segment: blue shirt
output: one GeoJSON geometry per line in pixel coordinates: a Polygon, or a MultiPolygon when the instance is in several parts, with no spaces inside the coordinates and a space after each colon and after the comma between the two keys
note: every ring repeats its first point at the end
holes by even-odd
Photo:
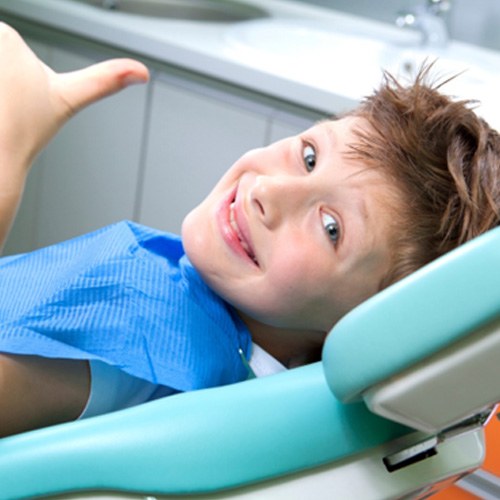
{"type": "Polygon", "coordinates": [[[100,360],[145,380],[184,391],[233,383],[247,378],[247,371],[241,360],[239,349],[249,358],[251,340],[248,330],[233,309],[209,289],[187,258],[179,237],[125,221],[68,241],[26,254],[0,259],[0,351],[15,354],[29,354],[55,358],[100,360]]]}

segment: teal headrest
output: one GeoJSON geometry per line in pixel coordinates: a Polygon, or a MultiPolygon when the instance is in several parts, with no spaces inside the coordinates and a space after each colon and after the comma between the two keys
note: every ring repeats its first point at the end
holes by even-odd
{"type": "Polygon", "coordinates": [[[500,317],[500,227],[486,233],[438,259],[406,278],[386,289],[356,308],[343,318],[331,331],[326,341],[323,352],[323,365],[328,384],[337,398],[345,402],[357,400],[366,389],[396,374],[465,336],[479,327],[500,317]]]}

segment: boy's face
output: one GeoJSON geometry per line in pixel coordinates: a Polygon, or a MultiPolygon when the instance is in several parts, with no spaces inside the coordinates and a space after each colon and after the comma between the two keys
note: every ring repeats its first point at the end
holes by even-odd
{"type": "Polygon", "coordinates": [[[221,179],[206,199],[185,218],[182,233],[185,250],[193,264],[213,290],[245,315],[267,325],[294,329],[328,331],[341,316],[377,291],[382,278],[389,269],[391,233],[390,186],[382,174],[345,155],[349,143],[355,142],[352,128],[365,125],[361,119],[351,117],[319,124],[299,135],[247,153],[236,162],[221,179]]]}

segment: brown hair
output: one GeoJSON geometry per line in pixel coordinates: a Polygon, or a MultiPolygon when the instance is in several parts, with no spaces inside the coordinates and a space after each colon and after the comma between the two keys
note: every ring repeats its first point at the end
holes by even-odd
{"type": "Polygon", "coordinates": [[[393,250],[391,271],[382,284],[381,289],[398,280],[459,245],[498,225],[500,221],[500,135],[471,109],[472,101],[456,101],[440,93],[439,89],[449,80],[437,85],[427,84],[432,64],[423,67],[412,84],[405,87],[387,72],[380,88],[349,115],[366,119],[369,124],[368,130],[356,130],[359,141],[351,146],[353,154],[370,166],[381,168],[396,184],[403,196],[403,208],[395,216],[397,228],[393,250]]]}

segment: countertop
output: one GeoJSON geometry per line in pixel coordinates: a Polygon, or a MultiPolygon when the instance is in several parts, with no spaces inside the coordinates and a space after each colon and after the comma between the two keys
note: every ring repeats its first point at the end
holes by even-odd
{"type": "MultiPolygon", "coordinates": [[[[0,0],[0,20],[2,12],[183,68],[309,108],[329,113],[347,110],[376,87],[381,79],[381,67],[398,72],[404,59],[421,60],[427,54],[418,47],[417,33],[330,10],[285,0],[248,0],[269,13],[266,19],[234,23],[200,22],[161,19],[110,11],[72,0],[0,0]]],[[[476,98],[486,103],[479,111],[495,126],[499,126],[500,107],[495,96],[500,78],[500,53],[453,41],[442,51],[433,52],[429,58],[442,57],[444,61],[443,74],[468,69],[460,84],[452,85],[449,92],[461,98],[476,98]]]]}

